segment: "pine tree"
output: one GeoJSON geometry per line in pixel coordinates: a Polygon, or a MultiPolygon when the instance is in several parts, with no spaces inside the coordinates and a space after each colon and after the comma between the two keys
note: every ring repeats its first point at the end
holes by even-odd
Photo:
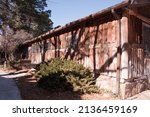
{"type": "Polygon", "coordinates": [[[8,59],[11,53],[13,56],[13,53],[17,47],[17,46],[30,37],[35,36],[37,36],[51,29],[52,27],[52,22],[50,18],[51,11],[49,10],[45,10],[46,5],[47,7],[46,0],[0,0],[0,50],[5,53],[6,57],[4,58],[8,59]],[[22,37],[22,34],[26,34],[27,35],[22,37]],[[17,36],[15,36],[19,34],[21,35],[17,36]]]}
{"type": "Polygon", "coordinates": [[[51,29],[52,27],[52,22],[50,18],[51,12],[51,10],[45,10],[46,5],[47,7],[46,0],[0,0],[0,26],[1,30],[3,30],[3,26],[9,26],[9,28],[13,29],[14,32],[18,30],[24,29],[25,30],[29,33],[35,35],[33,36],[37,36],[51,29]]]}

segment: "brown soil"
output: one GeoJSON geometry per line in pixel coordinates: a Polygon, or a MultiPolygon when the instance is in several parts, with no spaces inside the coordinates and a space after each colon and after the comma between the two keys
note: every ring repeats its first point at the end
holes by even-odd
{"type": "MultiPolygon", "coordinates": [[[[53,92],[53,93],[38,87],[37,85],[37,81],[36,78],[32,77],[32,75],[30,74],[27,75],[22,77],[19,77],[15,79],[21,94],[23,100],[103,100],[120,99],[115,97],[113,97],[115,96],[110,93],[103,93],[101,90],[101,93],[97,94],[80,94],[73,92],[53,92]]],[[[12,71],[6,70],[1,70],[3,71],[11,73],[14,72],[16,73],[15,71],[11,70],[12,71]]],[[[22,70],[21,72],[17,72],[17,75],[18,73],[22,73],[22,70]]]]}
{"type": "Polygon", "coordinates": [[[17,79],[17,84],[20,90],[22,98],[25,100],[103,100],[118,99],[113,96],[113,95],[109,93],[105,94],[101,92],[102,93],[96,94],[81,94],[83,95],[76,93],[66,91],[68,92],[53,92],[53,93],[38,87],[37,86],[37,82],[35,78],[29,75],[29,76],[24,77],[20,78],[17,79]]]}

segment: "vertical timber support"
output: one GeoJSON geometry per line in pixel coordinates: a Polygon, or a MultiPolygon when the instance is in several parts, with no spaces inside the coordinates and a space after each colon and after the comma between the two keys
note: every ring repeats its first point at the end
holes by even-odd
{"type": "Polygon", "coordinates": [[[114,9],[112,9],[112,13],[118,22],[118,28],[119,32],[118,32],[117,47],[117,66],[116,81],[116,90],[115,92],[118,96],[120,93],[120,76],[121,72],[120,74],[121,70],[121,36],[122,38],[121,33],[121,17],[116,13],[114,9]]]}
{"type": "Polygon", "coordinates": [[[112,8],[112,13],[118,22],[118,32],[117,47],[117,66],[116,81],[116,92],[114,92],[118,95],[120,95],[120,93],[123,98],[124,98],[125,92],[125,88],[122,88],[121,83],[124,83],[124,79],[128,79],[128,18],[124,16],[122,17],[120,17],[112,8]]]}
{"type": "Polygon", "coordinates": [[[120,64],[121,64],[120,84],[120,93],[122,98],[125,99],[126,84],[125,80],[129,78],[129,62],[128,47],[129,47],[128,40],[128,18],[124,16],[123,16],[121,20],[121,52],[122,50],[121,55],[121,60],[120,64]]]}

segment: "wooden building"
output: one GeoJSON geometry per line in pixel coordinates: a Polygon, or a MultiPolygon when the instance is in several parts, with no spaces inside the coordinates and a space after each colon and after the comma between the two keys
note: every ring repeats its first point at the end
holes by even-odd
{"type": "Polygon", "coordinates": [[[126,98],[130,97],[147,89],[150,88],[150,0],[126,0],[121,3],[103,10],[99,12],[69,23],[64,26],[58,28],[50,31],[31,40],[24,43],[24,47],[28,47],[28,59],[30,59],[33,64],[37,64],[43,61],[46,61],[52,58],[59,57],[65,59],[72,59],[77,61],[82,64],[86,67],[90,68],[97,81],[97,86],[111,91],[115,93],[121,93],[122,98],[126,98]]]}

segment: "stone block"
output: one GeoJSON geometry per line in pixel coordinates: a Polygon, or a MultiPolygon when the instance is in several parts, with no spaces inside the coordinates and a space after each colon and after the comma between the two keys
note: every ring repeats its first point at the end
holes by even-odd
{"type": "Polygon", "coordinates": [[[125,93],[123,98],[125,99],[133,96],[137,94],[142,92],[143,91],[144,91],[148,89],[148,80],[146,79],[138,79],[132,82],[126,82],[125,85],[125,89],[124,87],[125,93]]]}
{"type": "Polygon", "coordinates": [[[116,79],[115,78],[111,78],[108,76],[100,76],[98,79],[97,77],[96,84],[100,89],[105,89],[110,91],[115,92],[116,88],[116,79]]]}

